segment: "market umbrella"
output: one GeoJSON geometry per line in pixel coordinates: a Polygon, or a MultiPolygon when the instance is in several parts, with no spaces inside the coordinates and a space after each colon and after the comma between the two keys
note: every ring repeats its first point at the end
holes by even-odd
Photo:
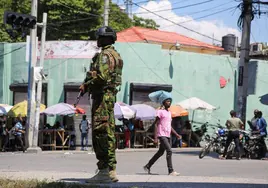
{"type": "Polygon", "coordinates": [[[114,114],[115,118],[120,119],[131,119],[135,117],[135,115],[136,111],[128,105],[122,102],[116,102],[114,106],[114,114]]]}
{"type": "Polygon", "coordinates": [[[76,107],[75,113],[78,114],[85,114],[87,112],[85,110],[79,107],[76,107]]]}
{"type": "Polygon", "coordinates": [[[176,104],[178,105],[185,109],[190,110],[198,110],[196,109],[203,110],[214,110],[217,108],[204,101],[198,98],[194,97],[191,98],[187,99],[176,104]]]}
{"type": "MultiPolygon", "coordinates": [[[[27,115],[27,101],[25,100],[21,102],[16,104],[16,105],[13,106],[7,114],[9,116],[14,117],[18,117],[18,116],[22,117],[26,117],[27,115]]],[[[44,104],[40,104],[40,112],[44,111],[46,107],[44,104]]]]}
{"type": "Polygon", "coordinates": [[[62,116],[69,115],[74,115],[76,110],[77,109],[72,106],[72,105],[65,103],[59,103],[54,105],[53,105],[44,110],[41,114],[44,114],[49,116],[62,115],[62,116]]]}
{"type": "Polygon", "coordinates": [[[184,116],[188,116],[188,114],[189,114],[187,110],[183,109],[181,106],[175,105],[177,106],[174,105],[170,107],[169,110],[171,112],[172,116],[172,118],[175,117],[184,116]]]}
{"type": "Polygon", "coordinates": [[[6,115],[10,110],[13,106],[12,106],[5,104],[0,104],[0,115],[6,115]]]}
{"type": "Polygon", "coordinates": [[[176,104],[184,108],[185,109],[189,110],[193,110],[192,120],[193,122],[195,110],[214,110],[217,108],[208,103],[196,97],[192,97],[192,98],[187,99],[176,104]]]}
{"type": "Polygon", "coordinates": [[[155,119],[156,115],[156,110],[152,107],[148,105],[144,104],[135,104],[137,105],[132,105],[130,106],[136,110],[136,116],[135,118],[139,120],[151,120],[155,119]]]}

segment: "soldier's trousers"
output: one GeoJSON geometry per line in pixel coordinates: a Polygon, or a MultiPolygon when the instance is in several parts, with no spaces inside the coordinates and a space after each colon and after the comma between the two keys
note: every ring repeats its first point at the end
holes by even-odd
{"type": "Polygon", "coordinates": [[[115,170],[116,166],[115,145],[116,140],[115,137],[115,125],[114,114],[113,109],[115,101],[115,94],[107,92],[103,95],[98,96],[94,96],[92,107],[92,139],[94,151],[98,160],[97,167],[98,165],[98,169],[102,169],[109,168],[110,171],[115,170]]]}

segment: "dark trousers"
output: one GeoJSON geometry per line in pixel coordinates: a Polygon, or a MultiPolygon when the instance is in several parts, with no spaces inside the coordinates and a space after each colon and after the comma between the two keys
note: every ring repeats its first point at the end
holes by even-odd
{"type": "Polygon", "coordinates": [[[260,139],[260,156],[259,157],[260,159],[266,157],[267,149],[267,147],[265,141],[265,136],[262,136],[260,139]]]}
{"type": "Polygon", "coordinates": [[[13,147],[14,147],[13,150],[15,150],[15,145],[18,144],[21,148],[24,153],[25,151],[25,149],[23,144],[22,137],[17,135],[15,137],[15,143],[13,147]]]}
{"type": "Polygon", "coordinates": [[[85,147],[88,147],[88,133],[81,133],[81,145],[83,149],[84,147],[84,140],[86,140],[86,144],[85,147]]]}
{"type": "Polygon", "coordinates": [[[135,136],[135,132],[136,131],[132,130],[130,132],[130,147],[133,148],[134,148],[135,136]]]}
{"type": "Polygon", "coordinates": [[[2,150],[5,151],[7,147],[9,142],[9,138],[8,135],[2,135],[2,141],[3,145],[2,150]]]}
{"type": "Polygon", "coordinates": [[[237,158],[240,157],[240,152],[239,137],[239,131],[230,131],[228,134],[225,148],[223,156],[224,157],[226,156],[228,148],[232,141],[233,140],[234,140],[236,147],[237,154],[237,158]]]}
{"type": "Polygon", "coordinates": [[[159,137],[160,142],[160,146],[158,151],[151,159],[148,164],[147,163],[148,168],[152,168],[151,167],[164,153],[166,150],[166,158],[167,162],[168,172],[171,173],[173,172],[172,157],[172,152],[170,142],[170,138],[164,137],[159,137]]]}

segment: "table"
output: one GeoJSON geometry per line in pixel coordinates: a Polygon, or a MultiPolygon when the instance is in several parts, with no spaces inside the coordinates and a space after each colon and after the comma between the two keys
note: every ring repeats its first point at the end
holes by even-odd
{"type": "Polygon", "coordinates": [[[134,148],[140,148],[138,147],[144,148],[145,144],[146,132],[145,130],[135,130],[134,137],[134,148]]]}
{"type": "Polygon", "coordinates": [[[120,142],[122,139],[125,145],[125,134],[121,132],[115,132],[116,142],[116,148],[118,148],[119,150],[120,142]]]}
{"type": "Polygon", "coordinates": [[[52,150],[56,150],[58,148],[62,148],[63,151],[65,147],[66,148],[70,149],[70,133],[73,131],[67,131],[63,129],[43,129],[45,130],[40,130],[39,133],[41,133],[42,137],[40,145],[41,148],[48,146],[48,147],[52,147],[52,150]],[[46,133],[50,135],[50,143],[48,144],[44,144],[43,141],[43,134],[46,133]],[[58,135],[61,141],[61,145],[57,145],[56,140],[56,139],[58,135]],[[68,142],[68,145],[65,144],[68,142]],[[64,136],[67,135],[66,137],[64,136]],[[67,133],[69,134],[66,134],[67,133]]]}

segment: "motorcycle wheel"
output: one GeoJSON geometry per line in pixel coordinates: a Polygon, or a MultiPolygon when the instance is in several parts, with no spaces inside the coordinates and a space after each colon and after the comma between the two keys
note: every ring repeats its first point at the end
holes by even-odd
{"type": "Polygon", "coordinates": [[[232,159],[233,156],[235,156],[235,144],[233,143],[231,143],[228,148],[227,152],[226,159],[232,159]]]}
{"type": "Polygon", "coordinates": [[[209,144],[207,145],[203,148],[202,149],[199,154],[199,159],[201,159],[208,154],[209,154],[210,150],[210,145],[212,144],[209,144]]]}

